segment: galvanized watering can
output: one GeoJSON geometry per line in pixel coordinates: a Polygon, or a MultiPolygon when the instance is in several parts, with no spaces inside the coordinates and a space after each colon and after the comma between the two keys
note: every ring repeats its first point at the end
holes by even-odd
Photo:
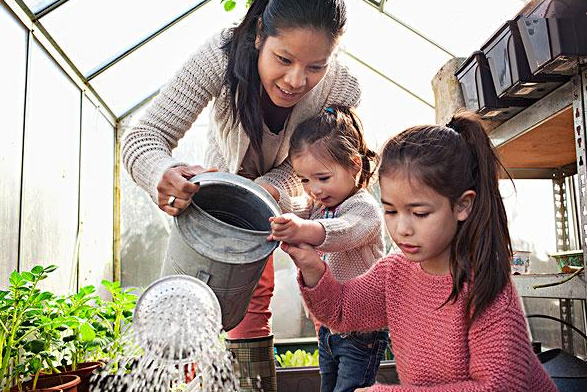
{"type": "Polygon", "coordinates": [[[270,230],[269,217],[279,215],[280,208],[270,194],[254,182],[234,174],[214,172],[200,174],[190,179],[191,182],[200,184],[200,190],[193,196],[191,205],[179,215],[175,217],[162,270],[162,276],[175,275],[190,275],[206,283],[216,295],[221,306],[223,328],[228,331],[236,326],[244,317],[249,303],[269,257],[279,244],[267,240],[270,230]]]}

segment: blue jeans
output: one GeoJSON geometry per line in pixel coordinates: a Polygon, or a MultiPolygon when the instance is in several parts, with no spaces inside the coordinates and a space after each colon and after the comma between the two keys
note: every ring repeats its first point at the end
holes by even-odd
{"type": "Polygon", "coordinates": [[[347,334],[333,334],[328,328],[321,326],[319,330],[319,360],[321,380],[320,392],[352,392],[357,388],[370,386],[374,384],[384,352],[389,342],[389,334],[385,331],[379,331],[364,333],[354,332],[347,334]]]}

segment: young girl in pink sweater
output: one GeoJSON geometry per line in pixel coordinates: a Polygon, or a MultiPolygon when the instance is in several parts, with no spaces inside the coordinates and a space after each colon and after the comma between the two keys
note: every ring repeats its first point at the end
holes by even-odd
{"type": "MultiPolygon", "coordinates": [[[[294,243],[305,243],[315,246],[324,261],[329,265],[333,278],[343,283],[364,273],[385,254],[383,221],[380,207],[377,202],[366,190],[377,161],[377,154],[367,148],[359,118],[353,109],[341,106],[330,106],[322,112],[297,126],[290,141],[289,156],[294,170],[303,185],[306,196],[292,197],[280,190],[279,204],[285,214],[271,219],[272,233],[270,239],[294,243]]],[[[318,321],[317,328],[319,340],[319,359],[321,379],[321,392],[353,392],[356,388],[373,385],[385,349],[389,341],[388,332],[383,330],[355,331],[341,334],[318,321]]]]}
{"type": "Polygon", "coordinates": [[[317,319],[339,331],[373,330],[389,327],[401,385],[376,385],[358,391],[469,391],[473,392],[556,391],[555,387],[531,349],[522,307],[510,277],[511,248],[506,214],[498,187],[500,164],[480,121],[473,114],[456,114],[447,126],[419,126],[408,129],[388,141],[382,151],[379,180],[387,230],[402,252],[381,259],[366,274],[342,284],[333,279],[332,272],[309,244],[285,244],[281,246],[294,260],[300,270],[299,281],[305,301],[317,319]]]}

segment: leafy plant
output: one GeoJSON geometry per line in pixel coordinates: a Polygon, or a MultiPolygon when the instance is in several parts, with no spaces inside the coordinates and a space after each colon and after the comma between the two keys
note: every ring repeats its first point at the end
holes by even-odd
{"type": "Polygon", "coordinates": [[[281,367],[296,367],[315,366],[319,366],[319,357],[318,350],[315,350],[313,354],[311,354],[301,349],[297,349],[293,354],[289,349],[285,354],[277,354],[276,358],[279,363],[281,367]]]}
{"type": "Polygon", "coordinates": [[[83,362],[89,359],[90,353],[105,344],[104,339],[100,339],[96,331],[98,307],[97,306],[99,298],[95,293],[95,286],[85,286],[76,293],[66,297],[58,298],[50,304],[53,308],[57,309],[64,322],[66,328],[62,329],[62,339],[58,349],[63,354],[63,358],[61,364],[72,370],[76,370],[79,363],[83,362]]]}
{"type": "Polygon", "coordinates": [[[127,343],[131,340],[127,337],[132,320],[133,314],[137,299],[137,296],[131,292],[135,289],[131,288],[124,289],[120,287],[120,282],[111,282],[103,279],[102,283],[112,297],[112,301],[100,301],[100,305],[99,310],[96,315],[100,321],[93,327],[104,336],[108,343],[102,351],[104,359],[110,360],[113,372],[118,371],[118,363],[120,358],[127,354],[130,348],[127,343]]]}
{"type": "Polygon", "coordinates": [[[30,375],[35,375],[35,382],[41,369],[46,366],[51,366],[55,358],[51,356],[45,331],[52,328],[62,321],[58,318],[52,319],[45,314],[45,302],[53,298],[52,293],[37,288],[40,281],[46,279],[49,273],[53,271],[58,267],[52,265],[45,267],[38,265],[30,271],[19,272],[15,271],[10,275],[8,291],[0,291],[0,352],[2,356],[0,367],[0,381],[3,385],[3,391],[8,392],[12,384],[18,385],[20,390],[23,378],[30,375]]]}

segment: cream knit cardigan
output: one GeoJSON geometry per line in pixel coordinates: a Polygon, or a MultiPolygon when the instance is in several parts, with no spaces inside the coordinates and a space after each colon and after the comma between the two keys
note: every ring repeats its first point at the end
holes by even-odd
{"type": "MultiPolygon", "coordinates": [[[[157,185],[166,170],[175,166],[188,165],[173,158],[171,152],[209,102],[215,99],[207,135],[208,146],[203,167],[217,167],[221,171],[237,173],[251,142],[240,124],[234,125],[231,120],[230,97],[227,86],[223,84],[228,60],[221,47],[230,32],[226,30],[215,35],[196,51],[160,92],[137,125],[126,133],[122,147],[122,161],[135,182],[149,193],[152,199],[157,203],[157,185]]],[[[287,158],[291,134],[298,124],[334,104],[356,106],[360,97],[360,87],[355,77],[350,74],[347,68],[334,60],[322,81],[306,94],[294,108],[284,130],[285,134],[276,159],[277,166],[255,181],[266,182],[295,196],[303,192],[300,182],[294,174],[287,158]]]]}

